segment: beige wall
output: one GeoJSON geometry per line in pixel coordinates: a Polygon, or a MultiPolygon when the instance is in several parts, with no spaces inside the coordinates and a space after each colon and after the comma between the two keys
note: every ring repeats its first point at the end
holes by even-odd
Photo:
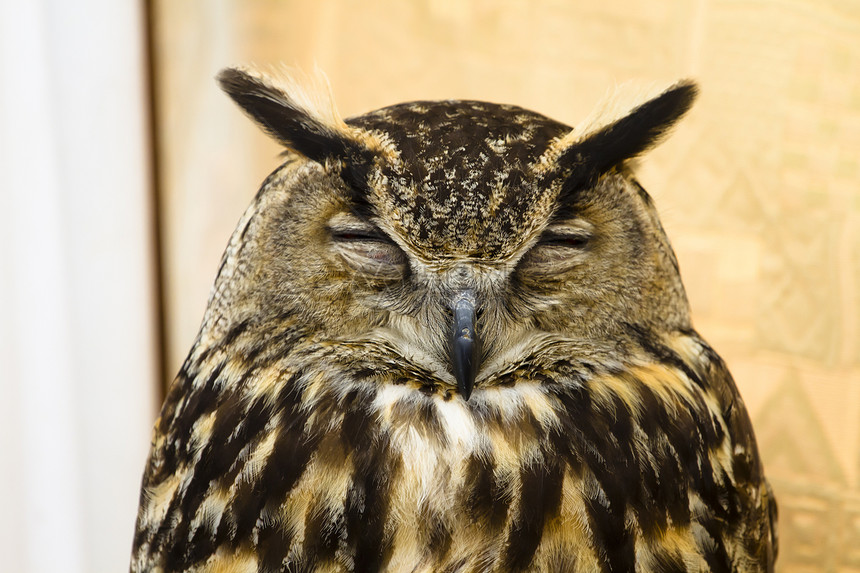
{"type": "Polygon", "coordinates": [[[723,0],[619,2],[449,0],[353,2],[230,1],[154,1],[159,124],[159,149],[169,370],[175,372],[196,333],[220,254],[237,219],[264,177],[277,165],[278,148],[263,137],[217,89],[211,77],[223,66],[247,62],[322,67],[328,74],[345,116],[408,99],[465,97],[519,104],[574,124],[614,85],[626,81],[664,81],[686,76],[701,81],[703,97],[672,138],[646,158],[640,172],[643,184],[655,197],[680,258],[699,330],[727,359],[751,411],[766,464],[781,505],[781,571],[860,571],[860,3],[854,0],[737,1],[723,0]]]}

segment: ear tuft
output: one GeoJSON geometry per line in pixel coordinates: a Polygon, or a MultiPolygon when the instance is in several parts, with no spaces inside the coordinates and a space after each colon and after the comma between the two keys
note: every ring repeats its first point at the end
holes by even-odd
{"type": "Polygon", "coordinates": [[[691,107],[698,93],[698,87],[694,82],[686,80],[677,83],[656,96],[640,104],[618,119],[598,121],[591,120],[591,127],[583,130],[576,129],[557,143],[557,165],[576,163],[575,169],[582,174],[586,171],[593,174],[599,174],[616,165],[640,155],[660,142],[670,129],[691,107]]]}
{"type": "Polygon", "coordinates": [[[330,89],[324,76],[315,81],[299,82],[291,76],[278,81],[257,71],[246,68],[226,68],[217,75],[217,80],[222,89],[257,123],[268,133],[286,147],[315,161],[322,162],[331,157],[345,158],[353,144],[349,128],[339,116],[332,101],[330,89]]]}

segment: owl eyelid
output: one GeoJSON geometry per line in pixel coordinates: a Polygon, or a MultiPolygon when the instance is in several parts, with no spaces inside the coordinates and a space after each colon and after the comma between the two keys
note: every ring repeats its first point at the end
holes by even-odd
{"type": "Polygon", "coordinates": [[[580,231],[581,232],[563,233],[551,232],[543,234],[536,244],[542,245],[581,249],[586,247],[593,236],[589,233],[580,231]]]}
{"type": "Polygon", "coordinates": [[[391,245],[396,245],[391,239],[380,230],[372,228],[348,228],[329,229],[331,235],[334,240],[348,242],[374,242],[383,243],[391,245]]]}
{"type": "Polygon", "coordinates": [[[590,250],[591,241],[594,235],[592,231],[593,227],[590,223],[583,221],[577,221],[570,224],[550,227],[544,231],[532,248],[523,259],[523,268],[542,274],[553,274],[569,270],[573,266],[581,263],[590,250]]]}
{"type": "Polygon", "coordinates": [[[329,227],[329,231],[334,248],[344,259],[347,264],[356,270],[370,273],[378,278],[393,279],[399,277],[406,262],[406,256],[396,243],[389,237],[376,227],[349,222],[335,228],[329,227]]]}
{"type": "Polygon", "coordinates": [[[542,235],[538,238],[537,245],[582,249],[586,247],[593,237],[594,233],[594,225],[589,221],[580,217],[574,217],[574,218],[553,224],[543,230],[542,235]]]}

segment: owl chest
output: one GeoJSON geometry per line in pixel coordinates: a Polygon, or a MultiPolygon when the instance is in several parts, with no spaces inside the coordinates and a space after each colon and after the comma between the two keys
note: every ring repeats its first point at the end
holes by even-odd
{"type": "Polygon", "coordinates": [[[431,571],[445,561],[467,558],[470,563],[505,564],[502,570],[517,570],[541,563],[557,563],[573,554],[582,570],[599,567],[600,556],[617,544],[626,552],[646,539],[657,560],[664,550],[679,555],[694,551],[698,543],[689,526],[691,503],[701,503],[682,466],[709,464],[708,447],[697,448],[694,435],[686,434],[687,449],[683,452],[670,443],[673,438],[655,430],[650,434],[638,425],[632,412],[619,406],[611,411],[590,406],[589,414],[550,395],[537,385],[479,391],[470,401],[423,396],[408,388],[391,387],[378,392],[368,416],[372,429],[346,453],[344,476],[337,489],[343,518],[378,525],[378,539],[391,550],[389,564],[411,570],[415,563],[432,562],[431,571]]]}
{"type": "Polygon", "coordinates": [[[368,434],[369,439],[350,452],[344,465],[352,474],[342,480],[343,517],[348,522],[358,511],[367,523],[380,523],[380,537],[390,549],[390,570],[413,570],[416,563],[427,563],[430,571],[464,558],[481,570],[523,556],[524,564],[562,546],[567,553],[592,552],[581,479],[564,463],[555,458],[549,433],[543,429],[540,400],[532,396],[531,404],[513,391],[475,410],[459,399],[445,400],[419,399],[396,387],[377,396],[372,417],[378,432],[368,434]]]}

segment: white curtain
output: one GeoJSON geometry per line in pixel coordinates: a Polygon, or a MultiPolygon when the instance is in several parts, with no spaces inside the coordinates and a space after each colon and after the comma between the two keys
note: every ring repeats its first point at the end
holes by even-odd
{"type": "Polygon", "coordinates": [[[155,413],[156,363],[150,164],[148,150],[142,4],[126,0],[0,0],[0,417],[0,570],[19,573],[68,572],[94,573],[127,570],[139,485],[155,413]]]}

